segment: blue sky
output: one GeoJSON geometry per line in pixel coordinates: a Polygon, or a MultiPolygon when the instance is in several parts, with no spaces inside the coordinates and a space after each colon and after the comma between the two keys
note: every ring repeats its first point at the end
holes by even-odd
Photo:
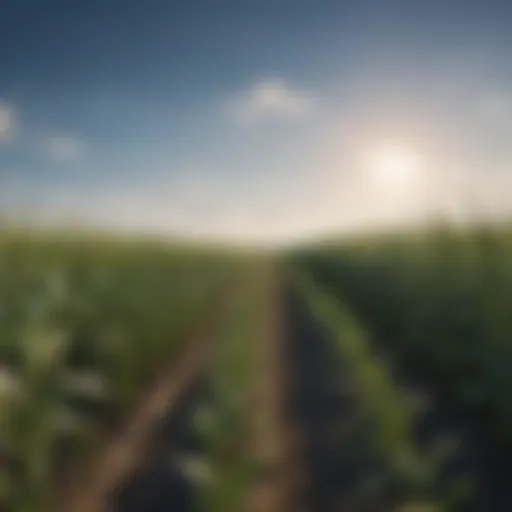
{"type": "Polygon", "coordinates": [[[463,216],[468,206],[487,212],[506,211],[512,193],[512,8],[506,1],[363,1],[295,0],[79,1],[4,0],[0,8],[0,210],[49,222],[83,222],[116,228],[264,240],[281,240],[332,229],[348,230],[384,222],[406,222],[440,211],[463,216]]]}

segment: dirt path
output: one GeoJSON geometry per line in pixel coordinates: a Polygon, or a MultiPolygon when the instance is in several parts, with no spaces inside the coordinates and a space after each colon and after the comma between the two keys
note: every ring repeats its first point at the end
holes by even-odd
{"type": "Polygon", "coordinates": [[[282,290],[280,283],[276,283],[274,292],[268,304],[267,317],[263,330],[259,353],[261,367],[255,389],[253,412],[256,426],[249,450],[249,456],[261,463],[262,468],[258,479],[249,493],[248,512],[285,512],[288,508],[292,490],[297,481],[293,461],[295,435],[285,413],[285,409],[289,391],[289,383],[285,370],[285,348],[288,341],[285,325],[282,290]]]}
{"type": "Polygon", "coordinates": [[[59,497],[56,509],[63,512],[100,512],[113,510],[110,501],[112,493],[140,467],[148,457],[154,446],[154,433],[159,424],[173,414],[183,400],[200,378],[205,362],[212,348],[211,339],[219,321],[219,313],[225,306],[224,298],[199,331],[186,346],[182,356],[174,359],[167,369],[148,392],[122,428],[104,442],[68,488],[59,497]]]}
{"type": "Polygon", "coordinates": [[[201,440],[190,426],[190,418],[197,404],[197,400],[203,396],[207,385],[206,377],[204,373],[181,397],[179,401],[158,425],[152,435],[153,447],[143,464],[110,495],[109,512],[169,512],[170,510],[178,512],[196,512],[196,489],[186,469],[187,463],[193,460],[194,456],[201,453],[201,440]]]}

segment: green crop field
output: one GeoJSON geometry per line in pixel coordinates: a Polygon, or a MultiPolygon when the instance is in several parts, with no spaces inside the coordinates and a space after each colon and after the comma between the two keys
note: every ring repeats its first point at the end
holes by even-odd
{"type": "Polygon", "coordinates": [[[55,500],[71,471],[102,447],[105,433],[115,434],[150,397],[161,375],[180,375],[183,356],[202,331],[204,359],[172,402],[167,416],[154,421],[153,450],[122,478],[112,511],[152,510],[150,503],[174,504],[172,510],[240,511],[245,510],[339,510],[351,504],[353,510],[426,510],[461,511],[506,510],[512,503],[507,478],[512,460],[512,227],[502,224],[456,229],[445,226],[405,233],[353,238],[277,252],[202,246],[139,238],[54,233],[4,229],[0,234],[0,510],[10,512],[60,512],[55,500]],[[277,342],[280,381],[273,377],[262,354],[277,342]],[[274,459],[255,453],[255,443],[269,449],[274,459]],[[267,380],[273,392],[258,396],[257,388],[267,380]],[[256,486],[266,489],[257,499],[251,490],[256,486]],[[272,405],[273,395],[285,397],[280,405],[272,405]]]}
{"type": "MultiPolygon", "coordinates": [[[[506,461],[512,445],[512,372],[512,230],[509,225],[487,225],[458,229],[443,225],[429,229],[396,235],[359,237],[339,243],[326,243],[299,251],[291,257],[294,266],[306,275],[311,282],[305,294],[326,310],[320,312],[320,321],[333,330],[340,347],[341,357],[354,375],[358,398],[365,412],[381,432],[376,432],[375,440],[390,453],[383,453],[381,459],[402,457],[411,452],[410,442],[421,428],[412,426],[421,422],[414,414],[396,381],[412,394],[419,389],[438,401],[437,409],[450,410],[435,421],[451,425],[453,415],[464,425],[461,429],[451,427],[451,434],[474,427],[477,434],[467,450],[490,451],[487,441],[500,453],[497,469],[464,467],[447,473],[438,462],[438,474],[428,465],[432,487],[426,495],[436,498],[443,510],[483,510],[490,505],[477,504],[475,496],[485,485],[484,480],[503,480],[507,478],[506,461]],[[454,505],[446,484],[450,477],[459,482],[452,494],[461,495],[462,504],[454,505]],[[444,490],[434,488],[442,482],[444,490]],[[479,447],[484,437],[486,448],[479,447]]],[[[425,461],[418,461],[406,471],[410,478],[415,474],[414,466],[424,475],[425,461]]],[[[496,498],[492,510],[503,510],[507,507],[496,498]]],[[[476,457],[486,460],[493,457],[479,453],[476,457]]],[[[426,450],[431,454],[437,451],[430,445],[426,450]]],[[[407,492],[416,492],[413,485],[407,492]]],[[[437,427],[440,436],[444,429],[437,427]]]]}
{"type": "Polygon", "coordinates": [[[55,235],[40,235],[24,232],[5,232],[0,234],[0,358],[1,427],[0,436],[3,463],[1,501],[10,510],[43,510],[53,472],[59,470],[58,456],[67,457],[88,449],[100,425],[115,422],[130,406],[137,393],[155,376],[162,364],[179,355],[180,349],[232,277],[225,257],[193,248],[167,246],[153,242],[55,235]]]}
{"type": "Polygon", "coordinates": [[[512,340],[512,228],[488,225],[465,230],[451,230],[445,227],[408,235],[370,239],[302,254],[297,258],[314,276],[334,293],[342,295],[372,329],[385,348],[399,355],[434,384],[445,396],[464,409],[483,416],[489,427],[508,445],[512,442],[512,413],[510,397],[511,384],[512,340]]]}

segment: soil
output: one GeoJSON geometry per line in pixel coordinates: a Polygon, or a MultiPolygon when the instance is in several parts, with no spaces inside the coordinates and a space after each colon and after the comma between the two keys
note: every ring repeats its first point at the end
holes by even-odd
{"type": "Polygon", "coordinates": [[[288,508],[294,487],[299,483],[298,467],[294,460],[296,434],[286,415],[286,404],[289,398],[290,385],[288,376],[285,372],[285,350],[289,341],[286,331],[283,299],[281,287],[277,284],[273,298],[268,305],[267,321],[264,326],[258,355],[260,359],[261,368],[255,388],[255,393],[252,411],[257,426],[249,447],[249,455],[255,460],[259,460],[262,465],[261,469],[248,497],[248,512],[284,512],[288,508]]]}
{"type": "MultiPolygon", "coordinates": [[[[249,413],[257,426],[245,446],[247,456],[259,461],[260,466],[253,485],[248,491],[245,509],[249,512],[283,512],[287,510],[292,487],[296,482],[290,458],[293,453],[291,426],[286,423],[285,410],[288,388],[282,359],[287,339],[283,334],[283,316],[282,299],[277,291],[274,300],[269,301],[266,320],[261,327],[261,340],[255,355],[261,364],[255,384],[249,413]]],[[[153,436],[153,449],[144,464],[111,495],[110,508],[113,512],[158,512],[162,511],[189,512],[197,510],[197,492],[183,468],[183,457],[200,460],[204,448],[191,426],[191,413],[207,392],[207,370],[156,430],[153,436]]]]}
{"type": "MultiPolygon", "coordinates": [[[[159,430],[180,413],[190,394],[199,381],[212,347],[210,343],[219,321],[219,303],[207,320],[189,343],[187,343],[182,355],[173,360],[138,403],[121,428],[107,436],[87,461],[75,470],[70,482],[59,488],[56,497],[55,509],[64,512],[99,512],[112,510],[112,496],[154,453],[159,430]]],[[[142,510],[150,512],[150,508],[143,507],[135,510],[142,510]]]]}
{"type": "Polygon", "coordinates": [[[351,394],[340,393],[340,372],[343,371],[334,353],[332,344],[321,328],[313,319],[305,304],[290,291],[287,298],[287,314],[289,325],[289,342],[286,348],[286,358],[291,381],[290,398],[288,410],[290,421],[295,422],[301,439],[298,460],[302,468],[303,477],[300,486],[296,487],[293,503],[287,511],[314,512],[380,510],[385,508],[372,508],[372,503],[364,503],[357,491],[359,483],[364,476],[362,469],[351,456],[347,444],[348,429],[354,412],[351,394]]]}
{"type": "MultiPolygon", "coordinates": [[[[291,289],[278,290],[273,301],[269,301],[267,320],[263,326],[257,355],[261,364],[250,411],[257,425],[246,447],[248,456],[260,462],[258,473],[247,497],[247,512],[387,512],[395,509],[396,503],[384,495],[364,491],[372,472],[353,445],[356,410],[355,398],[342,364],[335,353],[335,348],[325,329],[315,321],[304,302],[291,289]]],[[[64,512],[170,512],[191,512],[196,510],[197,493],[183,465],[185,460],[201,460],[202,447],[191,426],[191,413],[207,391],[208,356],[215,349],[211,339],[215,324],[210,322],[187,348],[182,358],[165,372],[121,432],[107,443],[96,458],[90,480],[81,482],[80,493],[75,489],[60,509],[64,512]]],[[[512,510],[512,487],[508,485],[512,464],[486,437],[476,425],[445,405],[425,383],[421,383],[399,363],[392,366],[397,381],[412,396],[427,398],[427,405],[417,417],[416,433],[419,442],[424,443],[448,433],[457,441],[456,455],[451,458],[442,477],[448,479],[461,471],[473,476],[480,485],[469,502],[452,510],[459,512],[503,512],[512,510]]]]}

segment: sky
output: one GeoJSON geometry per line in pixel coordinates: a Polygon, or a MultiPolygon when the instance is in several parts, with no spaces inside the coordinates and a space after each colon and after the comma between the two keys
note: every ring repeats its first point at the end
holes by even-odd
{"type": "Polygon", "coordinates": [[[381,225],[410,223],[441,214],[452,218],[509,213],[512,197],[512,5],[507,1],[417,0],[122,0],[1,0],[0,5],[0,210],[5,216],[52,224],[83,224],[124,230],[215,237],[233,240],[284,241],[331,231],[347,232],[381,225]]]}

